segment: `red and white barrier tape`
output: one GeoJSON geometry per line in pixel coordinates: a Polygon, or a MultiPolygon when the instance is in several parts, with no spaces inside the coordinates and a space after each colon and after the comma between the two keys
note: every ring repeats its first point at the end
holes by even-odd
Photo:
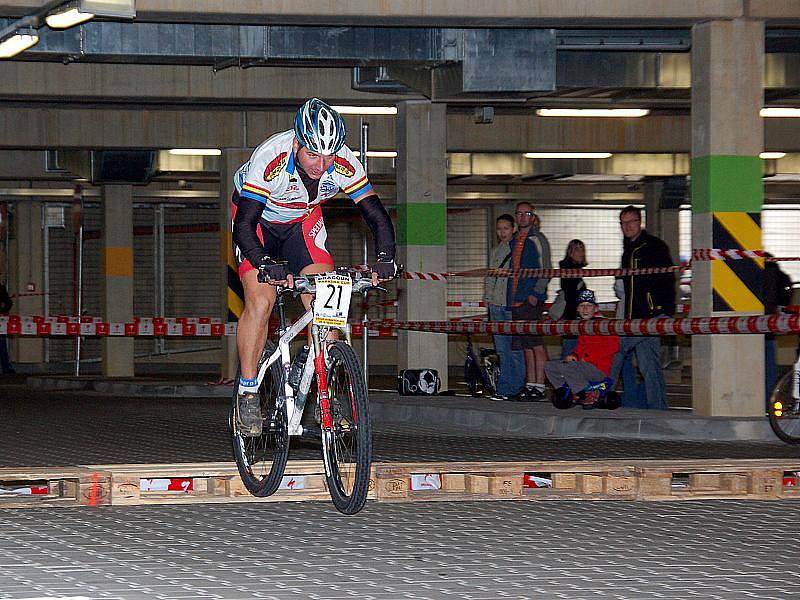
{"type": "MultiPolygon", "coordinates": [[[[61,337],[93,336],[132,337],[219,337],[236,335],[237,322],[222,323],[222,319],[181,317],[175,318],[139,318],[127,323],[105,323],[98,317],[81,317],[80,323],[76,317],[13,316],[0,316],[0,335],[15,335],[39,337],[48,336],[61,337]]],[[[395,334],[390,328],[384,327],[369,328],[369,337],[390,337],[395,334]]],[[[364,328],[360,323],[351,325],[351,333],[355,336],[361,336],[364,328]]]]}
{"type": "Polygon", "coordinates": [[[369,323],[370,327],[384,327],[414,331],[440,333],[505,334],[557,336],[566,335],[617,335],[621,336],[640,335],[656,336],[671,335],[768,333],[786,334],[800,333],[800,315],[787,315],[783,314],[742,317],[696,317],[618,320],[614,319],[597,319],[585,321],[516,321],[501,322],[451,321],[426,321],[382,322],[369,323]]]}
{"type": "Polygon", "coordinates": [[[702,261],[719,260],[739,260],[747,258],[765,258],[765,250],[724,249],[692,249],[692,260],[702,261]]]}
{"type": "MultiPolygon", "coordinates": [[[[607,269],[522,269],[515,271],[508,269],[496,269],[484,268],[458,272],[446,272],[442,273],[407,271],[403,274],[406,279],[416,279],[442,281],[455,277],[513,277],[511,276],[546,278],[575,278],[609,276],[618,277],[659,274],[686,271],[691,268],[691,260],[675,266],[634,269],[611,268],[607,269]]],[[[800,257],[766,257],[764,250],[716,249],[692,249],[692,261],[733,260],[739,260],[747,258],[762,258],[768,262],[781,262],[800,261],[800,257]]]]}

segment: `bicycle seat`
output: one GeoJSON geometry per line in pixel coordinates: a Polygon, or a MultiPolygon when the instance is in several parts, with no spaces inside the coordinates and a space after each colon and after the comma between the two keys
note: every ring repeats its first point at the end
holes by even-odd
{"type": "Polygon", "coordinates": [[[491,348],[480,348],[479,353],[480,358],[485,358],[489,356],[493,356],[497,354],[496,353],[495,349],[491,348]]]}

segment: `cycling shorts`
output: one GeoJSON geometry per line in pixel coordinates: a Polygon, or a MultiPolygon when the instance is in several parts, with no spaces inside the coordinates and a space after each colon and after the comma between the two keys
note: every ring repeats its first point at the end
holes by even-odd
{"type": "MultiPolygon", "coordinates": [[[[291,223],[272,223],[261,220],[257,228],[257,234],[264,247],[267,254],[271,259],[286,261],[289,273],[298,274],[308,265],[320,263],[333,266],[333,258],[326,248],[327,234],[322,214],[321,206],[317,205],[303,221],[291,223]]],[[[234,242],[234,254],[236,258],[240,279],[247,272],[255,268],[242,254],[234,242]]],[[[235,219],[238,201],[238,195],[235,191],[232,203],[232,218],[235,219]]]]}

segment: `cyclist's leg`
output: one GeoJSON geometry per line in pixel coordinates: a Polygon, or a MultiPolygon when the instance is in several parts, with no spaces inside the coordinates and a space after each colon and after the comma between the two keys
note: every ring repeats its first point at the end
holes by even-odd
{"type": "MultiPolygon", "coordinates": [[[[317,206],[309,215],[308,218],[292,230],[292,234],[284,243],[283,250],[288,258],[290,271],[294,273],[307,274],[325,273],[334,269],[334,261],[326,246],[327,234],[322,214],[321,207],[317,206]]],[[[301,299],[306,309],[310,308],[313,297],[308,294],[302,294],[301,299]]]]}
{"type": "Polygon", "coordinates": [[[241,275],[245,297],[245,305],[238,324],[237,333],[237,344],[242,378],[249,379],[256,377],[259,357],[266,342],[268,333],[267,326],[276,298],[276,288],[271,285],[258,283],[256,270],[252,267],[241,275]]]}

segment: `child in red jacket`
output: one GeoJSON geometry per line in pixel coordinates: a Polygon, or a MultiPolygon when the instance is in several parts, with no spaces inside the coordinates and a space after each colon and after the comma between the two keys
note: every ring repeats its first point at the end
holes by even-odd
{"type": "MultiPolygon", "coordinates": [[[[604,405],[609,408],[617,408],[612,398],[615,394],[611,388],[613,383],[609,376],[615,354],[620,350],[619,336],[580,335],[575,350],[563,360],[555,360],[545,363],[545,373],[555,389],[554,405],[559,408],[568,408],[575,402],[582,402],[584,410],[604,405]]],[[[599,308],[593,290],[585,289],[579,292],[577,299],[577,312],[580,319],[587,320],[599,318],[599,308]]]]}

